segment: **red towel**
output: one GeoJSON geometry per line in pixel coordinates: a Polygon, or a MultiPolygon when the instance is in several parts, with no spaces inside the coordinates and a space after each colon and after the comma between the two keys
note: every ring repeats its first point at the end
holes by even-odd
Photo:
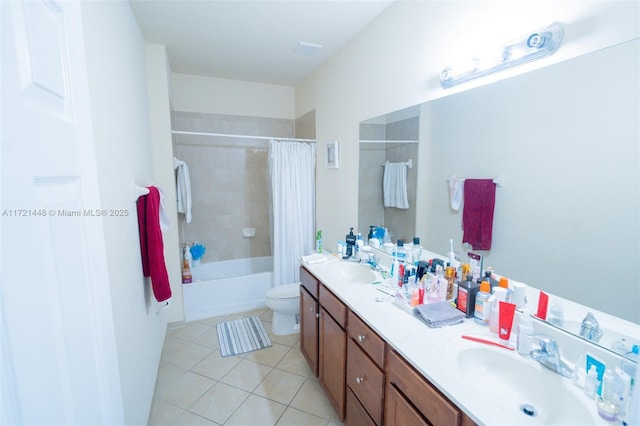
{"type": "Polygon", "coordinates": [[[170,298],[172,294],[164,257],[162,233],[160,226],[160,195],[158,189],[153,186],[149,186],[149,194],[139,197],[137,201],[137,209],[143,271],[144,277],[150,277],[155,298],[158,302],[162,302],[170,298]]]}
{"type": "Polygon", "coordinates": [[[467,243],[471,244],[474,250],[490,250],[492,241],[492,231],[495,200],[495,184],[492,179],[465,179],[464,184],[463,230],[463,243],[467,243]]]}

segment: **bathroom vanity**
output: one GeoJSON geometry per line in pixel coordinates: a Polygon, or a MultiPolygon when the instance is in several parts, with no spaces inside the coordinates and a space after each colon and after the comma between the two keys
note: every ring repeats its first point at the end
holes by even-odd
{"type": "MultiPolygon", "coordinates": [[[[516,352],[462,339],[462,334],[490,338],[488,329],[469,321],[443,328],[430,328],[405,310],[395,305],[391,297],[381,291],[380,276],[367,266],[346,262],[327,254],[325,262],[301,266],[301,350],[341,420],[348,425],[429,425],[518,424],[610,424],[598,416],[595,403],[567,379],[547,369],[539,363],[516,352]]],[[[539,321],[535,326],[537,333],[543,332],[554,336],[570,360],[583,348],[581,340],[539,321]]],[[[590,346],[587,350],[609,363],[618,361],[613,354],[605,354],[590,346]]]]}

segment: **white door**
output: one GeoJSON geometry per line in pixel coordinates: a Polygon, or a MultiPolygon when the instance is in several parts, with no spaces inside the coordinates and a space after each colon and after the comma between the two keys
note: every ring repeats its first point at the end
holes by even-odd
{"type": "Polygon", "coordinates": [[[99,217],[87,215],[86,210],[100,208],[94,156],[80,2],[28,1],[1,1],[1,154],[1,312],[0,321],[1,391],[0,424],[122,424],[123,415],[101,221],[99,217]]]}

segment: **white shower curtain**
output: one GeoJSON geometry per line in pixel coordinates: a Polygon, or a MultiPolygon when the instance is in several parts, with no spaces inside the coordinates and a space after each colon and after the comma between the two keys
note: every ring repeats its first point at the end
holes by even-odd
{"type": "Polygon", "coordinates": [[[315,203],[315,144],[309,143],[280,141],[272,140],[270,144],[270,165],[273,219],[273,259],[274,265],[273,272],[274,286],[290,283],[299,282],[299,265],[298,258],[312,252],[314,248],[315,238],[315,225],[314,221],[315,203]]]}

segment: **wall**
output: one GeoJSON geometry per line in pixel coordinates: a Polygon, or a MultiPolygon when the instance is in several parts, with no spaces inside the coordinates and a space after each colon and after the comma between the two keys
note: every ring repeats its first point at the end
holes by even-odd
{"type": "MultiPolygon", "coordinates": [[[[270,183],[268,163],[269,140],[187,135],[175,134],[176,156],[189,165],[192,193],[192,222],[187,224],[181,213],[182,243],[198,241],[206,247],[203,262],[266,256],[271,256],[270,183]],[[242,228],[255,228],[255,238],[243,238],[242,228]]],[[[294,137],[294,120],[174,111],[175,127],[180,130],[246,135],[294,137]]]]}
{"type": "MultiPolygon", "coordinates": [[[[296,115],[315,109],[318,146],[318,157],[316,205],[317,227],[323,229],[325,245],[329,247],[344,236],[350,226],[357,226],[357,185],[347,185],[346,182],[358,182],[358,127],[360,121],[507,77],[522,73],[640,36],[638,20],[640,6],[637,2],[581,1],[520,1],[424,2],[395,2],[314,74],[296,86],[296,115]],[[445,91],[439,87],[438,75],[445,66],[467,57],[482,44],[499,44],[522,35],[524,29],[535,30],[555,21],[561,22],[566,30],[563,45],[552,57],[495,75],[456,89],[445,91]],[[341,169],[326,169],[324,144],[335,140],[340,140],[341,169]]],[[[438,252],[442,247],[430,247],[438,252]]]]}
{"type": "Polygon", "coordinates": [[[160,187],[163,192],[165,211],[170,220],[170,227],[163,233],[164,253],[165,261],[171,285],[172,295],[172,302],[164,314],[169,322],[184,321],[184,313],[182,297],[181,254],[179,247],[179,238],[178,234],[179,224],[177,212],[175,174],[173,163],[173,152],[171,128],[171,112],[169,96],[169,84],[170,68],[165,47],[160,45],[146,45],[146,58],[148,82],[148,86],[153,159],[154,170],[153,171],[154,179],[152,183],[160,187]]]}
{"type": "Polygon", "coordinates": [[[164,313],[157,314],[152,305],[152,297],[149,283],[142,275],[138,228],[133,193],[133,183],[153,181],[152,147],[150,135],[145,58],[145,46],[127,2],[96,1],[83,3],[83,21],[85,32],[87,65],[102,209],[127,209],[130,213],[127,217],[104,217],[104,232],[113,315],[125,424],[147,424],[166,327],[164,313]]]}
{"type": "MultiPolygon", "coordinates": [[[[392,111],[450,95],[501,79],[511,77],[639,37],[640,31],[638,20],[640,5],[636,2],[575,2],[569,1],[521,2],[479,1],[475,2],[395,2],[319,70],[296,87],[296,110],[298,114],[315,109],[318,146],[316,205],[317,227],[323,229],[325,246],[329,248],[342,238],[351,226],[357,226],[357,185],[345,183],[358,180],[358,131],[360,121],[392,111]],[[524,29],[534,30],[555,21],[561,22],[565,29],[564,43],[553,56],[447,91],[439,87],[438,76],[443,67],[467,56],[481,44],[499,44],[522,34],[524,29]],[[340,140],[341,169],[324,168],[324,143],[340,140]]],[[[447,241],[430,243],[424,247],[437,252],[447,252],[447,241]]],[[[419,222],[433,224],[434,217],[417,217],[419,222]]],[[[419,170],[420,183],[427,177],[419,170]]]]}
{"type": "Polygon", "coordinates": [[[295,119],[295,100],[293,87],[250,82],[244,82],[226,79],[173,73],[171,79],[171,93],[173,108],[177,111],[209,113],[287,119],[295,119]]]}

